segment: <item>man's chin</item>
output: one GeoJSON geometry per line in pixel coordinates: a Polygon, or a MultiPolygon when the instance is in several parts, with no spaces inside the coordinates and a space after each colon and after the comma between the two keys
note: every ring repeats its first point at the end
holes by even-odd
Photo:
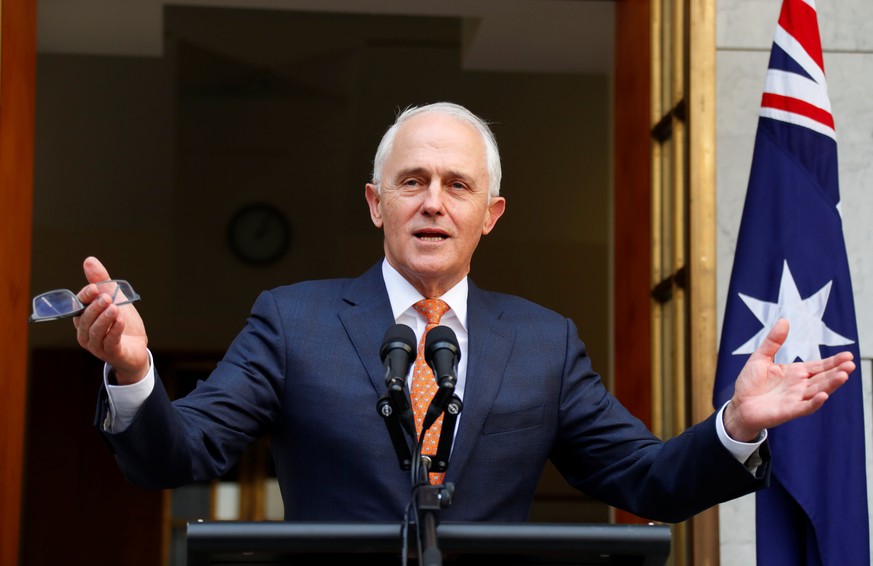
{"type": "Polygon", "coordinates": [[[457,265],[444,261],[432,261],[418,262],[397,271],[425,296],[438,296],[447,291],[461,280],[466,275],[468,270],[459,270],[457,265]],[[422,292],[425,288],[429,292],[422,292]]]}

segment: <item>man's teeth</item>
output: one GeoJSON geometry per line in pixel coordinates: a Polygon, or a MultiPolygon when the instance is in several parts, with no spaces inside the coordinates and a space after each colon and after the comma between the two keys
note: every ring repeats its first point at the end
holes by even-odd
{"type": "Polygon", "coordinates": [[[417,237],[422,240],[427,241],[440,241],[445,240],[446,236],[438,234],[418,234],[417,237]]]}

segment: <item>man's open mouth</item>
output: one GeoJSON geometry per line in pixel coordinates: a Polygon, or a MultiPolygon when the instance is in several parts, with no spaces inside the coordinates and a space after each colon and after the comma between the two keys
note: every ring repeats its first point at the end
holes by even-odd
{"type": "Polygon", "coordinates": [[[448,235],[438,232],[425,231],[415,232],[414,236],[420,240],[428,242],[436,242],[444,240],[448,238],[448,235]]]}

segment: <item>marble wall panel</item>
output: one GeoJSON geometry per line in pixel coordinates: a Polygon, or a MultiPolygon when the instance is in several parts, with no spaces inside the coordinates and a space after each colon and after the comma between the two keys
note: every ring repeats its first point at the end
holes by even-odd
{"type": "MultiPolygon", "coordinates": [[[[753,49],[758,48],[768,49],[773,39],[781,6],[781,0],[725,0],[717,2],[717,47],[724,48],[753,49]]],[[[823,48],[827,51],[873,51],[873,36],[870,32],[870,23],[873,19],[873,3],[868,0],[819,0],[815,2],[818,16],[823,48]]]]}

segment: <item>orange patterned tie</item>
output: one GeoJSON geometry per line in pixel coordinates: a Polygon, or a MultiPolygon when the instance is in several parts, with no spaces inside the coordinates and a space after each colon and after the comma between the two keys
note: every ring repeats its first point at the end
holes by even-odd
{"type": "MultiPolygon", "coordinates": [[[[449,310],[449,306],[443,301],[439,299],[424,299],[413,305],[414,309],[427,319],[427,324],[418,345],[417,357],[414,366],[411,395],[417,435],[420,437],[426,411],[438,388],[433,372],[424,359],[424,353],[425,337],[430,330],[438,325],[442,316],[449,310]]],[[[432,456],[436,454],[444,415],[440,415],[426,433],[421,453],[432,456]]],[[[442,484],[445,473],[430,473],[431,484],[442,484]]]]}

